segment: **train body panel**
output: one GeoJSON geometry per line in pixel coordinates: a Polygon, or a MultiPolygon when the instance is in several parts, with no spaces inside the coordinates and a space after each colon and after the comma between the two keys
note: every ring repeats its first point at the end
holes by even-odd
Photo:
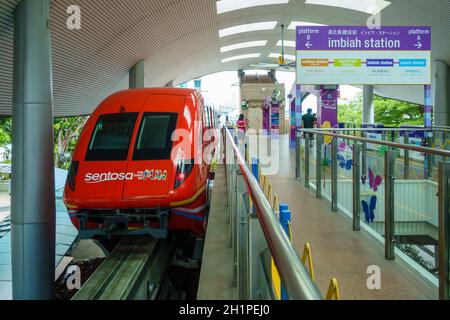
{"type": "Polygon", "coordinates": [[[115,93],[103,101],[88,121],[80,136],[73,158],[64,193],[64,201],[75,226],[88,237],[95,235],[110,235],[116,233],[129,234],[135,232],[145,232],[154,229],[185,230],[190,231],[199,236],[204,236],[207,221],[206,216],[208,209],[206,194],[207,179],[210,166],[204,161],[203,152],[210,149],[208,139],[202,139],[205,132],[213,127],[211,112],[203,106],[202,98],[197,91],[186,89],[156,89],[129,90],[115,93]]]}

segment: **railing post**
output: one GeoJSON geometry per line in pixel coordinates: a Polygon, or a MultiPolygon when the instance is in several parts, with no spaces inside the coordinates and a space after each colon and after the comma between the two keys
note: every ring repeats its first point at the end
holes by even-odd
{"type": "MultiPolygon", "coordinates": [[[[409,150],[404,149],[404,178],[405,180],[409,180],[410,174],[410,155],[409,150]]],[[[405,130],[404,137],[404,143],[405,145],[409,145],[410,141],[409,136],[409,132],[406,132],[405,130]]]]}
{"type": "Polygon", "coordinates": [[[385,251],[386,259],[391,260],[395,260],[395,238],[394,240],[395,232],[395,205],[394,201],[395,181],[395,162],[396,156],[395,151],[389,150],[385,155],[385,251]]]}
{"type": "Polygon", "coordinates": [[[331,194],[332,202],[332,211],[337,213],[338,209],[338,156],[338,141],[335,137],[332,141],[331,160],[331,171],[332,169],[331,178],[331,190],[332,196],[331,194]]]}
{"type": "Polygon", "coordinates": [[[296,179],[299,180],[301,179],[301,141],[302,141],[301,137],[298,132],[296,138],[296,162],[295,166],[296,170],[296,179]]]}
{"type": "Polygon", "coordinates": [[[439,294],[440,300],[450,300],[450,179],[450,163],[439,163],[439,241],[439,294]]]}
{"type": "Polygon", "coordinates": [[[322,178],[322,163],[323,153],[322,151],[324,138],[323,135],[317,135],[316,144],[316,197],[321,199],[322,195],[322,186],[321,182],[322,178]]]}
{"type": "Polygon", "coordinates": [[[361,176],[361,167],[360,162],[361,148],[361,144],[354,144],[353,147],[353,231],[360,231],[361,204],[361,194],[360,190],[361,176]]]}
{"type": "Polygon", "coordinates": [[[310,187],[310,137],[309,133],[306,133],[305,136],[305,187],[308,188],[310,187]]]}
{"type": "MultiPolygon", "coordinates": [[[[427,174],[425,178],[427,179],[431,179],[433,175],[433,155],[432,155],[428,153],[424,156],[426,157],[427,167],[427,174]]],[[[428,133],[429,135],[427,139],[427,146],[431,148],[432,148],[433,143],[433,139],[431,134],[428,133]]]]}
{"type": "MultiPolygon", "coordinates": [[[[362,156],[361,171],[364,176],[366,176],[368,171],[368,165],[367,158],[368,160],[367,149],[367,144],[365,141],[362,145],[362,156]]],[[[362,137],[366,139],[366,135],[363,131],[362,133],[362,137]]]]}

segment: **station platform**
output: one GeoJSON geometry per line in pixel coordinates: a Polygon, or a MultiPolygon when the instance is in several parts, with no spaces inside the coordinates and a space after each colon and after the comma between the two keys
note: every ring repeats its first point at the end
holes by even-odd
{"type": "Polygon", "coordinates": [[[294,246],[298,253],[302,253],[306,241],[311,244],[316,281],[321,292],[326,293],[331,277],[338,280],[342,299],[347,300],[438,300],[438,289],[423,278],[410,267],[399,259],[392,261],[386,260],[384,256],[384,246],[369,235],[363,231],[357,232],[352,231],[352,222],[344,214],[332,212],[330,205],[326,200],[317,199],[313,190],[306,189],[303,183],[295,179],[295,150],[289,148],[289,138],[286,134],[280,137],[280,169],[277,175],[268,176],[274,192],[279,196],[280,202],[288,204],[292,215],[292,222],[294,246]],[[381,268],[382,277],[381,290],[368,290],[367,285],[368,276],[367,269],[371,266],[377,266],[381,268]]]}
{"type": "MultiPolygon", "coordinates": [[[[280,202],[288,205],[292,215],[293,244],[297,254],[301,255],[306,243],[311,244],[316,286],[325,297],[329,287],[330,279],[334,278],[338,280],[341,299],[346,300],[438,300],[438,288],[400,258],[390,261],[385,259],[383,245],[366,231],[354,232],[352,228],[352,222],[344,213],[332,212],[329,202],[317,198],[313,190],[305,188],[304,183],[295,179],[295,150],[289,148],[289,137],[283,134],[280,139],[279,169],[277,173],[261,171],[268,178],[273,188],[273,193],[278,195],[280,202]],[[368,270],[372,265],[381,269],[381,290],[370,290],[367,285],[369,277],[368,270]]],[[[219,166],[216,178],[204,254],[198,299],[205,300],[237,299],[236,288],[233,287],[233,254],[230,243],[230,220],[227,202],[227,191],[224,166],[219,166]]]]}

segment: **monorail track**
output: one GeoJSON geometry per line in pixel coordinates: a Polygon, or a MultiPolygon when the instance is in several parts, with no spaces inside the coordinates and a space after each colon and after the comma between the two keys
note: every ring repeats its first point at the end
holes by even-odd
{"type": "Polygon", "coordinates": [[[175,251],[175,240],[171,239],[156,240],[148,236],[128,236],[123,238],[111,254],[92,275],[71,300],[150,300],[165,299],[160,295],[167,294],[168,288],[167,274],[172,262],[175,251]]]}

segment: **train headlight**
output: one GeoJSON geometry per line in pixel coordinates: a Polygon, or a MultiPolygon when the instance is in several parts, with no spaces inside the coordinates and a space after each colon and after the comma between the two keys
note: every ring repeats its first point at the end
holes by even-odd
{"type": "Polygon", "coordinates": [[[176,175],[174,189],[176,189],[184,183],[189,176],[192,171],[194,167],[194,162],[193,160],[189,161],[183,160],[181,160],[178,162],[176,175]]]}
{"type": "Polygon", "coordinates": [[[72,191],[75,191],[76,183],[76,179],[78,172],[79,166],[79,162],[77,161],[73,161],[71,164],[68,175],[67,182],[67,183],[69,187],[72,191]]]}

